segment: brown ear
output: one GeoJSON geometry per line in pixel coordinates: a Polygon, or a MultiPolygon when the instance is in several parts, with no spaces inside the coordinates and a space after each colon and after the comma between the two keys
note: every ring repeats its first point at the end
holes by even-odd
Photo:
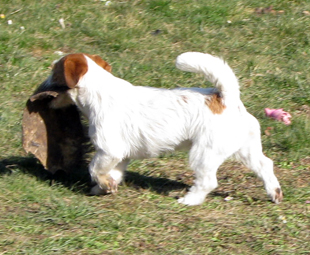
{"type": "Polygon", "coordinates": [[[65,57],[63,63],[63,72],[66,83],[66,85],[70,88],[74,88],[78,82],[81,77],[87,72],[88,68],[87,62],[83,54],[70,54],[65,57]]]}
{"type": "Polygon", "coordinates": [[[104,60],[100,57],[101,56],[95,55],[85,54],[85,55],[93,60],[97,65],[101,66],[101,67],[109,72],[113,71],[112,70],[112,67],[104,60]]]}

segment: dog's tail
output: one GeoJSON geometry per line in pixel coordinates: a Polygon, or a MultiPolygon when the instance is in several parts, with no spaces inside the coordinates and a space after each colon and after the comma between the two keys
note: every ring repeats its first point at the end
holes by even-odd
{"type": "Polygon", "coordinates": [[[215,87],[219,90],[223,99],[225,105],[234,104],[240,101],[240,93],[238,80],[234,73],[227,63],[223,60],[217,57],[208,54],[197,52],[189,52],[181,54],[177,57],[176,62],[176,67],[181,70],[190,72],[199,73],[203,74],[207,80],[213,83],[215,87]]]}

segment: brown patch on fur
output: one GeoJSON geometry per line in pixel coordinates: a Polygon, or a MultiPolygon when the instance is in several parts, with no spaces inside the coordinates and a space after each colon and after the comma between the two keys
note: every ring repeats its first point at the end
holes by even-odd
{"type": "Polygon", "coordinates": [[[78,82],[81,77],[88,71],[88,67],[87,62],[83,54],[69,54],[65,59],[63,64],[64,70],[64,75],[66,82],[67,86],[70,88],[74,88],[78,82]]]}
{"type": "Polygon", "coordinates": [[[87,72],[88,68],[86,59],[84,55],[82,54],[71,54],[62,58],[54,65],[53,69],[52,80],[52,84],[58,84],[58,86],[65,85],[70,88],[74,88],[78,82],[81,77],[87,72]]]}
{"type": "Polygon", "coordinates": [[[84,55],[90,58],[98,65],[107,71],[111,72],[112,68],[107,62],[102,59],[98,55],[94,55],[78,53],[76,54],[70,54],[62,58],[54,65],[53,70],[52,83],[60,85],[65,85],[70,88],[74,88],[78,82],[81,77],[87,72],[88,68],[87,61],[84,55]]]}
{"type": "Polygon", "coordinates": [[[112,67],[105,61],[100,57],[101,56],[95,55],[85,54],[85,55],[93,60],[97,65],[101,66],[101,67],[109,72],[113,71],[112,70],[112,67]]]}
{"type": "Polygon", "coordinates": [[[205,103],[214,114],[221,114],[224,110],[227,107],[223,104],[222,99],[219,94],[212,94],[214,95],[209,95],[205,97],[205,103]]]}

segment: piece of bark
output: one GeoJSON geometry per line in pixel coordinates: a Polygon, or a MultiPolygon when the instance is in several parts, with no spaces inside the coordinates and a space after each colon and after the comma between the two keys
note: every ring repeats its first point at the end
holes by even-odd
{"type": "Polygon", "coordinates": [[[28,100],[24,110],[22,123],[23,129],[23,146],[26,152],[31,153],[41,162],[45,169],[53,173],[59,170],[62,170],[69,173],[79,166],[83,158],[84,152],[84,148],[83,144],[87,141],[79,113],[76,106],[72,105],[64,108],[54,109],[49,106],[54,97],[58,97],[54,92],[43,92],[46,94],[35,94],[28,100]]]}

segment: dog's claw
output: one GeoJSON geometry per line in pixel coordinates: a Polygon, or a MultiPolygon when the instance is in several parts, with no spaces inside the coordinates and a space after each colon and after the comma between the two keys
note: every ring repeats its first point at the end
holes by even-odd
{"type": "Polygon", "coordinates": [[[109,175],[99,176],[99,185],[101,189],[106,191],[107,194],[111,194],[109,193],[115,194],[118,190],[118,185],[116,181],[109,175]]]}
{"type": "Polygon", "coordinates": [[[272,199],[272,200],[274,203],[279,204],[281,201],[282,203],[283,197],[283,193],[281,189],[280,188],[276,188],[275,191],[275,195],[272,199]]]}
{"type": "Polygon", "coordinates": [[[109,182],[107,186],[108,188],[107,187],[107,192],[110,193],[115,194],[118,190],[118,186],[115,180],[111,177],[109,178],[109,182]]]}

